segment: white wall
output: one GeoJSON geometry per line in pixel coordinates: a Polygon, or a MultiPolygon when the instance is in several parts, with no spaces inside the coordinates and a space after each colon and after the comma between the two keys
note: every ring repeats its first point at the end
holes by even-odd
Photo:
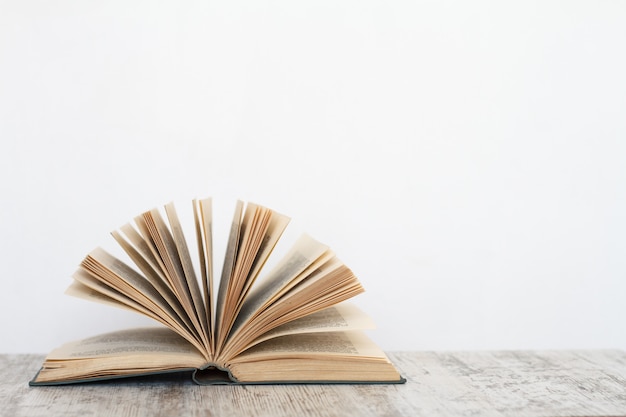
{"type": "Polygon", "coordinates": [[[357,300],[380,326],[371,336],[385,349],[626,348],[626,220],[626,24],[626,3],[618,1],[298,1],[94,2],[0,1],[0,196],[2,288],[0,292],[0,352],[46,352],[65,341],[146,322],[135,315],[62,295],[79,260],[95,246],[114,247],[108,233],[145,209],[166,203],[211,195],[226,214],[219,224],[227,224],[234,199],[254,200],[292,216],[295,225],[327,243],[358,274],[368,291],[357,300]]]}

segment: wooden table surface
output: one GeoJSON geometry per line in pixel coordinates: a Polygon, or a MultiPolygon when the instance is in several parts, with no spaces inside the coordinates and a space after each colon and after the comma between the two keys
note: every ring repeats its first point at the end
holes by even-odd
{"type": "Polygon", "coordinates": [[[28,383],[42,364],[43,355],[0,355],[0,368],[4,374],[0,381],[0,416],[151,416],[212,416],[225,415],[248,416],[455,416],[598,416],[626,415],[626,351],[611,350],[607,351],[525,351],[463,352],[393,352],[388,355],[408,381],[402,385],[302,385],[280,386],[196,386],[180,375],[174,376],[55,387],[29,387],[28,383]]]}

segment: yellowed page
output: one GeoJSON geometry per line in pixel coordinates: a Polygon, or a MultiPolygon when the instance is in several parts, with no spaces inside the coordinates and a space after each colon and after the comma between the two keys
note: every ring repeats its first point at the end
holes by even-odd
{"type": "Polygon", "coordinates": [[[292,357],[305,358],[315,358],[321,356],[333,356],[339,359],[347,357],[387,358],[382,350],[361,332],[354,332],[330,332],[289,335],[274,338],[261,343],[247,350],[229,361],[229,363],[236,363],[253,362],[257,360],[279,359],[292,357]]]}
{"type": "Polygon", "coordinates": [[[96,378],[120,376],[167,370],[190,368],[198,368],[205,365],[205,360],[202,354],[189,343],[167,328],[159,327],[148,327],[112,332],[69,343],[53,350],[47,357],[42,369],[36,378],[36,382],[66,381],[96,378]]]}
{"type": "MultiPolygon", "coordinates": [[[[246,207],[241,223],[235,262],[225,292],[224,303],[221,309],[217,354],[224,345],[231,330],[246,295],[257,277],[258,273],[272,251],[290,219],[265,207],[250,203],[246,207]]],[[[222,291],[222,283],[219,290],[222,291]]],[[[232,225],[235,226],[236,219],[232,225]]]]}
{"type": "MultiPolygon", "coordinates": [[[[64,294],[98,303],[123,309],[134,312],[138,312],[152,318],[156,317],[152,313],[133,301],[118,293],[118,297],[115,298],[104,293],[100,288],[97,290],[77,280],[75,280],[66,290],[64,294]],[[123,302],[119,299],[123,297],[123,302]]],[[[81,272],[88,276],[84,271],[77,271],[74,276],[81,272]]]]}
{"type": "MultiPolygon", "coordinates": [[[[203,337],[203,329],[195,307],[193,298],[185,274],[184,262],[182,259],[186,256],[180,253],[175,238],[157,209],[154,209],[147,212],[142,215],[146,223],[148,230],[158,252],[158,255],[163,262],[165,274],[173,288],[175,293],[180,301],[182,306],[193,323],[199,338],[205,343],[205,337],[203,337]]],[[[176,236],[180,234],[175,232],[176,236]]]]}
{"type": "MultiPolygon", "coordinates": [[[[161,321],[174,327],[174,323],[184,323],[189,330],[180,334],[187,338],[191,337],[199,342],[201,342],[196,330],[196,326],[190,322],[188,316],[177,317],[171,306],[145,278],[128,266],[102,249],[97,248],[88,255],[80,266],[89,273],[89,277],[83,277],[79,271],[73,277],[96,290],[102,289],[89,284],[91,279],[96,279],[142,306],[161,319],[161,321]]],[[[105,292],[105,295],[116,297],[105,292]]]]}
{"type": "Polygon", "coordinates": [[[190,295],[192,304],[195,310],[195,316],[199,325],[198,332],[201,336],[207,351],[210,351],[209,342],[207,316],[204,302],[191,258],[182,228],[173,203],[169,203],[165,207],[166,212],[170,226],[173,240],[176,249],[175,254],[178,255],[174,258],[179,261],[182,268],[182,275],[181,280],[182,285],[190,295]]]}
{"type": "Polygon", "coordinates": [[[67,343],[55,349],[47,356],[48,360],[82,359],[97,357],[126,355],[145,356],[177,355],[186,358],[195,363],[203,363],[202,354],[192,345],[170,329],[156,326],[115,331],[72,342],[67,343]]]}
{"type": "Polygon", "coordinates": [[[226,249],[218,290],[216,306],[216,310],[214,334],[214,338],[217,342],[220,346],[226,336],[222,334],[227,330],[227,326],[223,325],[226,300],[229,287],[238,254],[239,238],[241,230],[242,215],[244,203],[238,199],[236,204],[226,249]]]}
{"type": "Polygon", "coordinates": [[[284,231],[290,221],[289,217],[270,210],[271,216],[267,229],[262,237],[260,246],[255,257],[254,262],[246,280],[242,293],[239,299],[237,311],[238,312],[256,278],[263,267],[284,231]]]}
{"type": "Polygon", "coordinates": [[[312,266],[319,266],[317,262],[321,258],[325,259],[324,254],[330,253],[327,246],[319,242],[307,235],[304,235],[299,238],[291,249],[264,279],[258,287],[253,289],[249,296],[244,302],[240,312],[233,327],[233,333],[235,333],[251,319],[270,304],[277,298],[287,289],[306,276],[305,272],[312,266]]]}
{"type": "Polygon", "coordinates": [[[257,344],[273,338],[294,334],[349,331],[374,329],[375,325],[372,319],[354,305],[349,303],[341,303],[337,305],[289,322],[265,333],[248,345],[246,349],[257,344]]]}
{"type": "Polygon", "coordinates": [[[120,229],[124,234],[115,231],[111,234],[139,269],[143,272],[144,276],[172,308],[177,316],[188,325],[191,326],[190,320],[173,290],[163,272],[162,264],[158,263],[149,248],[148,244],[143,238],[130,224],[126,224],[120,229]]]}
{"type": "Polygon", "coordinates": [[[263,334],[281,325],[339,303],[348,299],[363,291],[362,287],[350,269],[345,266],[338,258],[334,257],[314,269],[307,270],[311,273],[306,274],[294,285],[279,298],[256,314],[244,324],[240,325],[232,336],[217,360],[224,361],[233,356],[263,334]]]}
{"type": "Polygon", "coordinates": [[[215,348],[214,336],[215,320],[215,309],[213,283],[213,238],[212,199],[193,200],[194,221],[201,273],[201,277],[204,295],[205,311],[210,352],[212,357],[215,348]]]}

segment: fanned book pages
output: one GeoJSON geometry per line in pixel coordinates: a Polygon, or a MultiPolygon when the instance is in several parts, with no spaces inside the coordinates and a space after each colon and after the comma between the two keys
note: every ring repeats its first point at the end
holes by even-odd
{"type": "Polygon", "coordinates": [[[187,241],[173,203],[145,212],[112,234],[129,259],[124,261],[101,248],[94,249],[81,263],[67,292],[72,295],[138,312],[160,322],[160,326],[117,331],[66,344],[52,351],[30,385],[56,385],[169,372],[189,372],[196,383],[401,383],[405,381],[382,351],[362,332],[373,327],[372,321],[358,309],[345,301],[362,292],[363,288],[351,270],[343,264],[327,246],[306,235],[299,238],[291,249],[266,273],[262,269],[290,220],[285,216],[257,204],[237,202],[225,252],[221,275],[214,288],[213,267],[212,199],[192,201],[194,238],[187,241]]]}

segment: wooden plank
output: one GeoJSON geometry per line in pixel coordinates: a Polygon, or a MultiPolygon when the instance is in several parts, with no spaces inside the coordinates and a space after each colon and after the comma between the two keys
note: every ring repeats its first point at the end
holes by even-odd
{"type": "Polygon", "coordinates": [[[0,364],[4,376],[0,382],[0,416],[70,416],[109,415],[138,417],[183,415],[202,416],[226,415],[267,416],[305,415],[318,416],[429,416],[437,415],[458,416],[541,416],[626,415],[626,351],[612,351],[476,352],[398,352],[388,354],[408,381],[403,385],[344,385],[240,386],[196,386],[181,375],[59,387],[27,387],[43,360],[42,355],[0,355],[0,364]]]}

